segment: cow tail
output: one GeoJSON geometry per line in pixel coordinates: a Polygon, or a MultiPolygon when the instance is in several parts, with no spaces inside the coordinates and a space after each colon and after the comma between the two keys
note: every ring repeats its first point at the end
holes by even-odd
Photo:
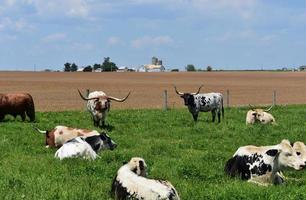
{"type": "Polygon", "coordinates": [[[237,173],[237,156],[235,156],[233,157],[227,161],[224,168],[224,172],[228,175],[232,177],[234,177],[237,173]]]}
{"type": "Polygon", "coordinates": [[[34,121],[35,119],[35,108],[33,99],[31,95],[29,93],[28,95],[29,99],[28,100],[26,108],[26,113],[27,115],[30,119],[30,121],[34,121]]]}
{"type": "Polygon", "coordinates": [[[222,97],[221,102],[222,106],[221,104],[222,108],[221,107],[222,110],[222,118],[224,118],[224,108],[223,99],[223,95],[222,97]]]}

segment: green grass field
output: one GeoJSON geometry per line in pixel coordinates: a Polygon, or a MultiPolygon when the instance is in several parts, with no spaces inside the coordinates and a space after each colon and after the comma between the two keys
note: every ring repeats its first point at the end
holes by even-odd
{"type": "MultiPolygon", "coordinates": [[[[232,179],[226,176],[223,170],[225,162],[229,159],[239,146],[250,144],[259,145],[267,145],[276,144],[285,138],[291,141],[301,140],[306,142],[306,105],[298,106],[278,106],[271,110],[279,126],[271,126],[257,125],[246,127],[245,122],[246,108],[231,108],[225,109],[225,118],[220,124],[211,122],[211,113],[200,113],[198,124],[193,122],[191,114],[185,109],[178,109],[166,111],[156,110],[112,110],[106,121],[114,127],[108,133],[118,145],[117,150],[100,152],[100,158],[94,161],[89,161],[78,159],[57,160],[53,157],[56,149],[45,149],[44,136],[32,130],[32,123],[23,123],[20,119],[14,120],[8,116],[4,122],[0,123],[0,199],[98,199],[102,200],[111,199],[109,192],[113,178],[122,163],[135,156],[143,157],[147,161],[149,177],[167,179],[174,185],[183,200],[230,199],[306,199],[306,171],[286,170],[284,174],[292,179],[280,186],[262,187],[236,179],[232,179]]],[[[51,129],[57,125],[94,129],[90,116],[87,112],[49,112],[37,113],[37,122],[33,124],[41,129],[51,129]]]]}

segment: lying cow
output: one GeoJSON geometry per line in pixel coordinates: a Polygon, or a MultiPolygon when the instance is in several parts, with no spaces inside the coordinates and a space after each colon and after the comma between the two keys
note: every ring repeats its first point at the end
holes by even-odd
{"type": "Polygon", "coordinates": [[[304,143],[300,141],[298,141],[293,144],[293,148],[296,152],[297,154],[304,162],[306,165],[306,147],[304,143]]]}
{"type": "Polygon", "coordinates": [[[300,158],[295,151],[288,140],[282,140],[280,144],[275,145],[271,146],[263,146],[259,147],[250,145],[248,146],[240,147],[235,153],[232,158],[228,160],[225,166],[225,172],[232,177],[237,176],[244,180],[265,186],[271,184],[281,184],[284,182],[284,178],[281,172],[281,170],[287,167],[293,168],[297,170],[301,170],[305,167],[305,163],[300,158]]]}
{"type": "Polygon", "coordinates": [[[177,192],[171,183],[167,181],[161,180],[157,180],[146,178],[146,169],[147,165],[143,159],[138,157],[134,157],[127,163],[122,166],[118,171],[116,176],[113,181],[112,186],[111,193],[116,200],[134,199],[157,200],[179,200],[180,198],[177,192]]]}
{"type": "Polygon", "coordinates": [[[255,124],[253,123],[258,122],[262,124],[266,124],[270,123],[274,125],[276,124],[276,122],[273,116],[269,113],[268,112],[272,109],[273,105],[268,109],[264,110],[263,109],[255,108],[250,105],[251,109],[251,110],[248,111],[246,117],[246,123],[247,125],[251,124],[255,124]]]}
{"type": "Polygon", "coordinates": [[[64,143],[63,146],[56,151],[55,156],[55,157],[60,159],[61,160],[66,158],[81,157],[81,158],[94,160],[97,156],[97,154],[99,151],[108,149],[113,150],[117,147],[117,145],[107,134],[103,133],[101,135],[97,135],[84,138],[83,136],[77,137],[64,143]]]}
{"type": "Polygon", "coordinates": [[[175,91],[180,97],[184,99],[184,103],[188,108],[193,117],[194,121],[197,121],[199,111],[200,112],[207,112],[211,111],[212,115],[212,121],[214,122],[215,121],[216,111],[218,115],[218,122],[220,122],[220,116],[222,111],[222,117],[224,117],[223,96],[221,93],[207,93],[199,94],[200,90],[203,85],[202,86],[201,85],[196,93],[184,93],[177,91],[176,85],[175,87],[174,85],[175,91]]]}
{"type": "Polygon", "coordinates": [[[83,100],[87,101],[87,109],[90,113],[94,122],[94,126],[104,127],[105,125],[105,119],[110,109],[110,105],[111,100],[113,100],[119,102],[123,102],[127,99],[130,94],[130,91],[126,97],[121,99],[106,95],[104,92],[100,91],[96,91],[89,93],[87,98],[83,96],[79,90],[78,91],[80,95],[83,100]]]}
{"type": "Polygon", "coordinates": [[[99,137],[100,133],[98,131],[94,130],[90,130],[74,128],[63,126],[56,126],[55,128],[49,131],[47,130],[44,131],[39,129],[35,127],[34,128],[40,132],[46,135],[46,140],[45,140],[47,149],[49,147],[60,147],[66,142],[69,140],[70,140],[79,136],[83,136],[86,137],[98,135],[99,137]]]}
{"type": "Polygon", "coordinates": [[[34,121],[35,119],[35,110],[34,103],[33,99],[31,95],[27,93],[10,93],[8,94],[0,94],[0,121],[3,121],[5,115],[12,115],[15,119],[18,115],[21,116],[22,121],[25,121],[27,115],[29,117],[30,121],[34,121]]]}

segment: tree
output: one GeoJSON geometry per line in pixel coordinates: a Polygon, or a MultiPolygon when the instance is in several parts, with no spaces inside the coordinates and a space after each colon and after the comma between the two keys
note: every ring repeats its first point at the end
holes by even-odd
{"type": "Polygon", "coordinates": [[[78,70],[78,67],[74,62],[71,66],[71,70],[70,71],[74,72],[78,70]]]}
{"type": "Polygon", "coordinates": [[[93,68],[89,65],[83,69],[83,72],[92,72],[92,70],[93,68]]]}
{"type": "Polygon", "coordinates": [[[196,71],[196,70],[193,64],[188,64],[186,67],[186,71],[196,71]]]}
{"type": "Polygon", "coordinates": [[[104,58],[104,63],[103,61],[101,68],[102,66],[102,71],[116,71],[118,68],[115,63],[111,62],[109,57],[105,57],[107,58],[104,58]]]}
{"type": "Polygon", "coordinates": [[[94,70],[98,70],[96,69],[101,68],[101,65],[99,64],[94,64],[93,67],[94,70]]]}
{"type": "Polygon", "coordinates": [[[208,71],[212,71],[212,67],[211,66],[207,66],[206,70],[208,71]]]}
{"type": "Polygon", "coordinates": [[[64,64],[64,72],[70,72],[71,70],[71,64],[67,62],[67,63],[64,64]]]}

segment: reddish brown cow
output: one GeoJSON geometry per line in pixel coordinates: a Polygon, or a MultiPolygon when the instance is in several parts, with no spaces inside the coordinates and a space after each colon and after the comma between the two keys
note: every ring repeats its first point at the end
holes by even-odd
{"type": "Polygon", "coordinates": [[[98,131],[94,130],[88,130],[84,129],[72,128],[64,126],[56,126],[56,127],[49,131],[44,131],[39,129],[35,127],[34,128],[40,132],[46,135],[46,147],[60,147],[66,142],[79,136],[87,137],[96,135],[100,135],[100,133],[98,131]]]}
{"type": "Polygon", "coordinates": [[[34,121],[35,119],[35,109],[33,99],[31,95],[27,93],[10,93],[8,94],[0,94],[0,121],[2,121],[7,114],[12,115],[15,119],[19,114],[21,117],[23,122],[25,120],[27,115],[30,119],[30,121],[34,121]]]}

